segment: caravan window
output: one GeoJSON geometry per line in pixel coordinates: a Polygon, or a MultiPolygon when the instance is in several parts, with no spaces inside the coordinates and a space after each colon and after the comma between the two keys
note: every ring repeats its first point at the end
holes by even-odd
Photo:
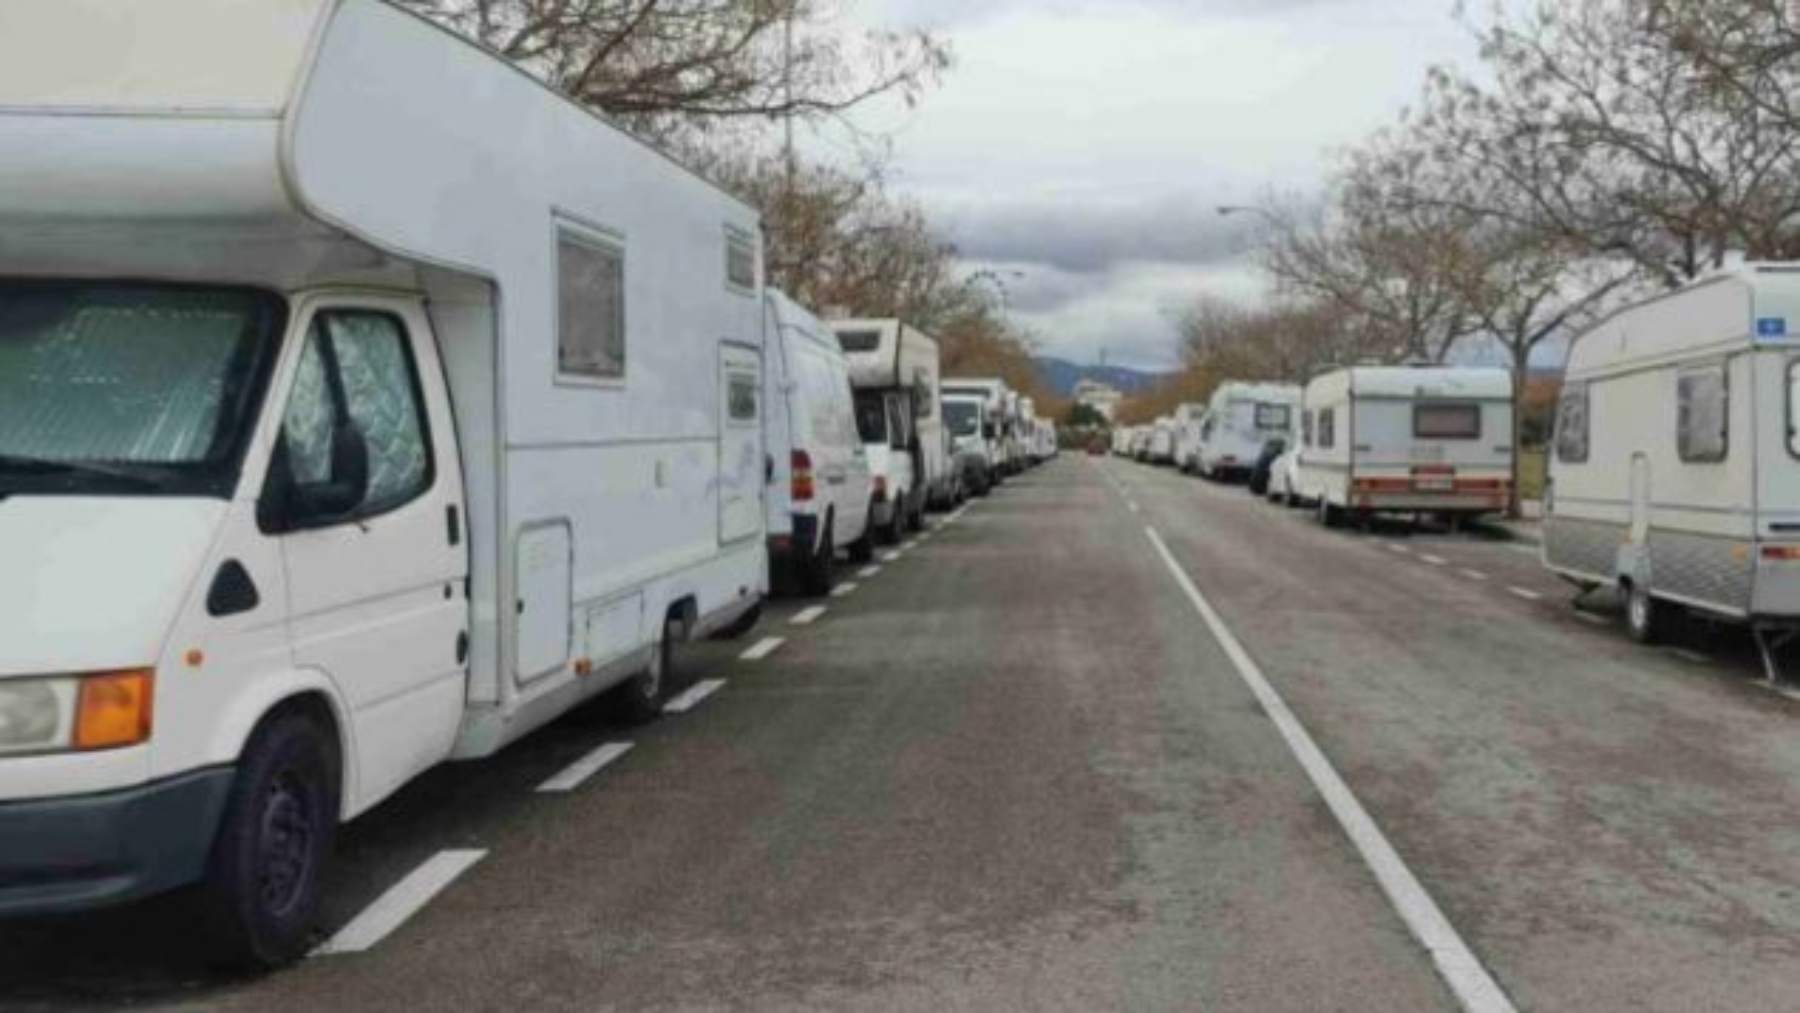
{"type": "Polygon", "coordinates": [[[1320,411],[1317,426],[1318,447],[1326,449],[1334,448],[1335,443],[1335,408],[1325,408],[1320,411]]]}
{"type": "Polygon", "coordinates": [[[974,402],[957,400],[947,400],[942,404],[947,430],[956,436],[978,436],[981,432],[980,405],[974,402]]]}
{"type": "Polygon", "coordinates": [[[1481,405],[1473,403],[1450,404],[1442,403],[1421,403],[1414,406],[1414,436],[1419,439],[1453,439],[1468,440],[1479,439],[1481,435],[1481,405]]]}
{"type": "Polygon", "coordinates": [[[1574,383],[1565,387],[1557,410],[1555,443],[1557,459],[1565,463],[1585,463],[1589,456],[1589,395],[1587,383],[1574,383]]]}
{"type": "Polygon", "coordinates": [[[1285,432],[1289,430],[1291,425],[1291,410],[1288,405],[1265,403],[1258,403],[1255,407],[1254,423],[1257,430],[1268,431],[1285,432]]]}
{"type": "Polygon", "coordinates": [[[753,292],[756,284],[754,240],[747,234],[736,229],[728,228],[726,234],[726,278],[728,287],[742,293],[753,292]]]}
{"type": "Polygon", "coordinates": [[[888,414],[888,432],[890,449],[903,450],[908,449],[911,441],[912,428],[908,417],[911,412],[906,402],[908,398],[901,394],[890,394],[886,399],[888,414]]]}
{"type": "Polygon", "coordinates": [[[625,371],[624,259],[622,251],[601,241],[578,238],[565,230],[558,239],[558,336],[559,342],[558,373],[567,376],[602,380],[623,378],[625,371]]]}
{"type": "Polygon", "coordinates": [[[877,391],[857,391],[854,398],[857,430],[863,442],[870,444],[886,442],[888,430],[887,417],[887,404],[884,395],[877,391]]]}
{"type": "Polygon", "coordinates": [[[1724,366],[1720,365],[1682,373],[1678,378],[1677,431],[1677,447],[1680,460],[1691,463],[1721,462],[1727,457],[1728,439],[1728,391],[1724,366]]]}
{"type": "Polygon", "coordinates": [[[1301,414],[1303,433],[1302,439],[1305,446],[1312,446],[1314,429],[1313,420],[1313,413],[1303,411],[1301,414]]]}
{"type": "Polygon", "coordinates": [[[868,352],[878,350],[881,340],[881,332],[872,330],[840,331],[837,336],[842,350],[846,352],[868,352]]]}

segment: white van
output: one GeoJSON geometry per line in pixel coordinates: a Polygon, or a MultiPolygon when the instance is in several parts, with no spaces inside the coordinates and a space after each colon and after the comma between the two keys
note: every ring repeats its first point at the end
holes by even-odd
{"type": "Polygon", "coordinates": [[[864,445],[857,429],[847,361],[832,330],[776,289],[765,290],[765,425],[768,460],[767,526],[772,578],[792,585],[805,594],[822,595],[831,591],[835,552],[845,550],[853,562],[866,562],[873,556],[872,481],[864,445]]]}
{"type": "Polygon", "coordinates": [[[1176,424],[1175,445],[1175,463],[1183,472],[1194,473],[1198,468],[1201,434],[1208,406],[1197,402],[1179,404],[1173,415],[1176,424]]]}
{"type": "Polygon", "coordinates": [[[1227,382],[1214,390],[1201,429],[1195,467],[1199,474],[1215,480],[1248,478],[1269,439],[1277,438],[1291,440],[1301,401],[1302,390],[1296,385],[1259,383],[1227,382]]]}
{"type": "Polygon", "coordinates": [[[1321,521],[1333,527],[1351,513],[1364,518],[1376,512],[1435,514],[1456,518],[1505,510],[1508,503],[1513,458],[1511,377],[1506,369],[1475,367],[1360,366],[1337,369],[1313,379],[1304,389],[1295,497],[1318,505],[1321,521]]]}
{"type": "Polygon", "coordinates": [[[635,719],[659,712],[678,642],[739,623],[765,593],[759,223],[755,211],[481,49],[379,0],[116,2],[109,0],[13,0],[0,40],[0,518],[0,915],[79,911],[198,882],[203,920],[232,960],[277,964],[305,951],[335,830],[443,759],[483,757],[607,689],[635,719]]]}
{"type": "Polygon", "coordinates": [[[1146,452],[1146,460],[1153,464],[1162,465],[1171,465],[1175,463],[1175,439],[1177,427],[1173,416],[1163,416],[1154,421],[1151,427],[1146,452]]]}
{"type": "Polygon", "coordinates": [[[1795,407],[1800,395],[1800,300],[1800,265],[1749,265],[1623,310],[1581,335],[1571,346],[1558,417],[1545,511],[1543,552],[1546,565],[1581,586],[1614,585],[1626,593],[1629,630],[1640,639],[1655,639],[1670,608],[1686,607],[1751,624],[1766,647],[1771,631],[1800,621],[1800,439],[1795,407]]]}
{"type": "Polygon", "coordinates": [[[858,428],[866,448],[873,481],[873,512],[877,528],[888,543],[900,540],[905,530],[923,530],[925,510],[953,498],[954,488],[941,417],[938,346],[936,340],[894,319],[837,321],[832,328],[848,360],[855,397],[858,428]]]}
{"type": "Polygon", "coordinates": [[[990,392],[968,381],[945,379],[942,410],[946,429],[952,440],[953,467],[960,469],[964,487],[971,495],[986,496],[999,480],[993,457],[996,442],[990,438],[997,431],[997,424],[991,412],[994,400],[990,392]]]}

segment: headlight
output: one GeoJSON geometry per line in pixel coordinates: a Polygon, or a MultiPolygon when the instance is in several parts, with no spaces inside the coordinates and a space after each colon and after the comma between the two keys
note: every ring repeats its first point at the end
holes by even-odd
{"type": "Polygon", "coordinates": [[[150,738],[154,672],[144,669],[77,675],[0,680],[0,755],[116,748],[140,743],[150,738]]]}
{"type": "Polygon", "coordinates": [[[72,678],[37,679],[0,680],[0,754],[66,749],[71,743],[78,681],[72,678]]]}

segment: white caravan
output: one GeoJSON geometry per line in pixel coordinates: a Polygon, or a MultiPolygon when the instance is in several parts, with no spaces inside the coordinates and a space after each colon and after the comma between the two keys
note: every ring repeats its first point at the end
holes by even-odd
{"type": "Polygon", "coordinates": [[[866,451],[857,429],[848,363],[834,334],[812,314],[775,289],[766,291],[764,419],[768,459],[767,523],[772,577],[810,595],[822,595],[831,591],[833,558],[839,549],[847,551],[853,562],[867,562],[873,554],[871,511],[872,482],[866,451]]]}
{"type": "Polygon", "coordinates": [[[985,495],[1003,480],[1000,461],[1003,444],[1000,414],[1004,403],[1005,383],[996,379],[947,378],[942,381],[945,424],[953,439],[954,466],[960,468],[965,490],[976,495],[985,495]]]}
{"type": "Polygon", "coordinates": [[[1322,522],[1335,526],[1350,512],[1362,517],[1377,512],[1429,513],[1457,517],[1500,511],[1507,506],[1513,459],[1511,380],[1506,369],[1470,367],[1345,367],[1314,378],[1304,390],[1295,496],[1317,504],[1322,522]]]}
{"type": "Polygon", "coordinates": [[[874,485],[874,521],[888,542],[898,541],[906,528],[923,530],[925,509],[953,498],[953,477],[943,435],[939,388],[939,352],[936,340],[894,319],[838,321],[832,326],[850,364],[851,381],[855,391],[858,426],[866,446],[874,485]]]}
{"type": "Polygon", "coordinates": [[[1176,424],[1175,447],[1175,463],[1183,472],[1194,472],[1198,465],[1201,433],[1207,410],[1207,405],[1195,402],[1178,405],[1173,416],[1176,424]]]}
{"type": "Polygon", "coordinates": [[[1174,464],[1176,424],[1173,416],[1164,416],[1157,419],[1150,428],[1150,434],[1146,450],[1146,458],[1151,463],[1161,465],[1174,464]]]}
{"type": "Polygon", "coordinates": [[[481,49],[379,0],[10,1],[0,37],[0,614],[0,914],[81,911],[194,883],[202,920],[230,960],[271,965],[305,952],[335,830],[445,758],[486,756],[606,689],[639,719],[659,712],[676,644],[752,615],[765,590],[759,224],[755,211],[481,49]]]}
{"type": "Polygon", "coordinates": [[[1259,383],[1227,382],[1214,391],[1202,426],[1195,467],[1200,474],[1211,479],[1244,478],[1250,475],[1264,447],[1271,438],[1282,438],[1291,441],[1299,412],[1302,392],[1297,385],[1259,383]]]}
{"type": "Polygon", "coordinates": [[[1750,265],[1621,311],[1580,336],[1570,349],[1550,468],[1543,545],[1546,565],[1582,586],[1614,585],[1626,593],[1628,625],[1639,639],[1654,639],[1671,606],[1751,623],[1773,674],[1771,633],[1800,619],[1800,408],[1800,265],[1750,265]]]}

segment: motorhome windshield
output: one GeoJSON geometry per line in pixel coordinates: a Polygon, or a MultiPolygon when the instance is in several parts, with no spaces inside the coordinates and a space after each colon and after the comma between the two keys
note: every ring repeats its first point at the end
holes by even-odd
{"type": "Polygon", "coordinates": [[[0,280],[0,494],[229,494],[259,394],[269,349],[285,314],[279,298],[253,291],[120,283],[0,280]]]}
{"type": "Polygon", "coordinates": [[[948,400],[943,403],[944,421],[950,432],[957,436],[972,436],[979,435],[981,431],[980,406],[977,402],[948,400]]]}
{"type": "Polygon", "coordinates": [[[869,444],[887,442],[887,408],[885,396],[881,391],[858,391],[855,396],[855,411],[858,432],[863,442],[869,444]]]}

